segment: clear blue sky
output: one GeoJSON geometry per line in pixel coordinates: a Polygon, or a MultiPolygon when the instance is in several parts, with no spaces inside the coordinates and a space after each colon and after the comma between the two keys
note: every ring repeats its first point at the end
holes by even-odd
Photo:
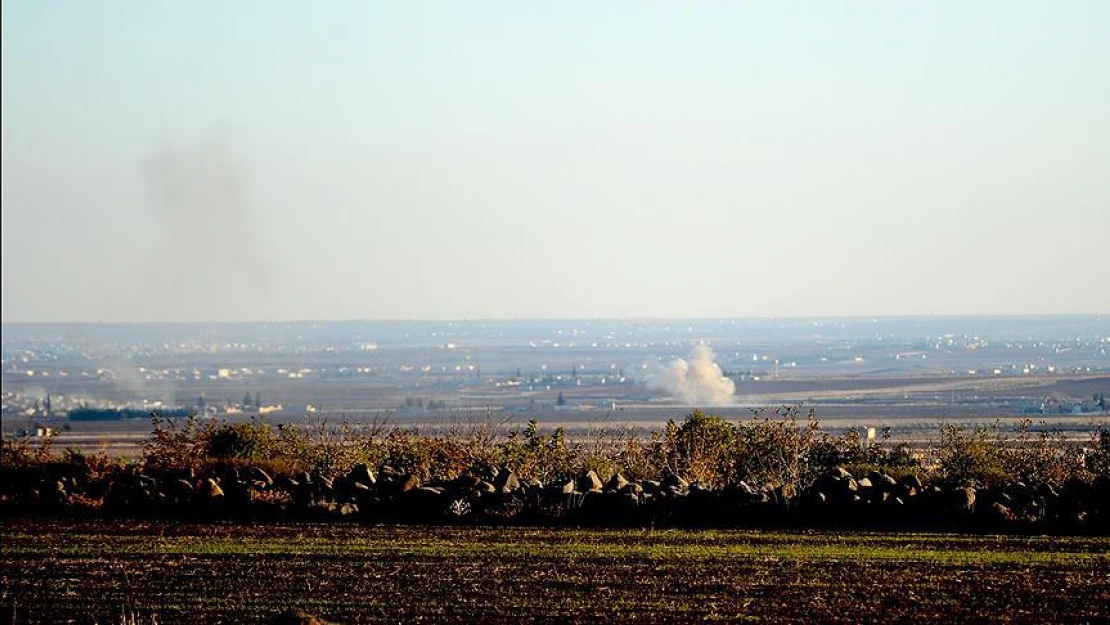
{"type": "Polygon", "coordinates": [[[78,2],[15,0],[3,2],[3,321],[246,320],[361,318],[651,317],[863,314],[1110,312],[1110,2],[504,2],[78,2]]]}

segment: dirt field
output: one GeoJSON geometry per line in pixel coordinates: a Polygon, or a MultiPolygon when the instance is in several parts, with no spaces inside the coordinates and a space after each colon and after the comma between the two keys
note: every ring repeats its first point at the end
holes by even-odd
{"type": "Polygon", "coordinates": [[[686,531],[381,527],[314,525],[249,526],[8,520],[3,521],[0,593],[4,623],[121,622],[121,614],[137,617],[137,622],[258,622],[288,607],[297,607],[342,623],[436,621],[495,622],[641,622],[713,620],[763,620],[775,622],[1110,622],[1110,538],[969,536],[948,534],[808,533],[740,531],[686,531]]]}

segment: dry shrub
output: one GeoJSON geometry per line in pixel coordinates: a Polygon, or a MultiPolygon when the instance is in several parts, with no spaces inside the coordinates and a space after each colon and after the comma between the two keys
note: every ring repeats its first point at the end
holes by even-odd
{"type": "Polygon", "coordinates": [[[908,444],[900,443],[890,446],[890,428],[884,428],[882,438],[865,445],[859,430],[853,428],[846,431],[838,438],[824,433],[816,440],[810,453],[811,463],[818,472],[824,472],[837,467],[843,468],[853,475],[863,475],[872,471],[879,471],[898,478],[908,474],[920,474],[924,469],[921,462],[914,454],[908,444]]]}
{"type": "Polygon", "coordinates": [[[27,424],[23,431],[26,434],[3,438],[0,442],[0,466],[7,468],[24,468],[41,464],[46,462],[52,457],[52,443],[58,432],[52,428],[47,428],[44,436],[32,438],[29,433],[36,429],[36,425],[32,419],[28,419],[27,424]]]}
{"type": "Polygon", "coordinates": [[[602,419],[589,422],[586,432],[579,443],[573,447],[572,452],[578,458],[577,465],[581,471],[595,471],[604,481],[617,473],[630,474],[628,459],[637,459],[643,453],[637,453],[637,449],[642,447],[634,427],[628,424],[614,421],[611,413],[607,413],[602,419]]]}
{"type": "Polygon", "coordinates": [[[574,451],[568,446],[563,428],[558,428],[549,433],[545,433],[540,429],[536,420],[530,420],[524,430],[517,430],[510,433],[507,438],[498,445],[499,459],[502,464],[513,469],[522,477],[540,480],[546,482],[572,476],[578,468],[574,451]]]}
{"type": "Polygon", "coordinates": [[[164,418],[154,412],[151,416],[152,426],[152,434],[144,445],[143,460],[146,466],[156,469],[166,469],[199,468],[207,463],[209,442],[218,425],[216,421],[209,419],[201,419],[193,414],[184,419],[164,418]]]}
{"type": "Polygon", "coordinates": [[[1092,434],[1091,447],[1085,458],[1087,470],[1095,477],[1106,479],[1110,479],[1110,426],[1101,426],[1092,434]]]}
{"type": "Polygon", "coordinates": [[[1083,467],[1077,460],[1079,456],[1078,449],[1068,443],[1062,434],[1049,428],[1046,422],[1040,421],[1040,431],[1034,431],[1030,419],[1024,419],[1017,425],[1016,436],[1011,440],[1003,439],[1002,448],[1003,465],[1007,479],[1023,481],[1027,483],[1064,482],[1083,467]]]}
{"type": "Polygon", "coordinates": [[[665,431],[660,435],[653,436],[650,452],[661,473],[672,473],[708,486],[719,486],[731,475],[734,460],[733,447],[736,437],[736,427],[720,417],[695,410],[680,425],[672,419],[668,421],[665,431]]]}
{"type": "Polygon", "coordinates": [[[803,414],[800,406],[784,406],[772,411],[773,418],[765,416],[766,410],[755,410],[749,423],[742,423],[737,427],[733,452],[734,465],[732,476],[735,482],[744,481],[753,486],[767,484],[806,487],[812,483],[820,469],[813,461],[812,453],[818,440],[819,426],[815,411],[811,409],[803,414]]]}

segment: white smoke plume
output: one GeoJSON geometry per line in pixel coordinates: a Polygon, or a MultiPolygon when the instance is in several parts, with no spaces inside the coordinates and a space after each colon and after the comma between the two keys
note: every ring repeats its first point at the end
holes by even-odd
{"type": "Polygon", "coordinates": [[[715,361],[715,355],[711,348],[706,345],[696,345],[689,361],[679,358],[664,364],[657,361],[649,361],[646,365],[645,382],[649,388],[664,392],[673,398],[680,399],[690,405],[705,405],[718,406],[732,403],[736,385],[732,380],[724,376],[721,368],[715,361]]]}

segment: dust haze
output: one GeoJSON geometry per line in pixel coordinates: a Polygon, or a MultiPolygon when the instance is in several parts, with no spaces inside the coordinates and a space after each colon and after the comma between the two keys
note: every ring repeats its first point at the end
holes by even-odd
{"type": "Polygon", "coordinates": [[[257,304],[273,285],[267,274],[268,259],[257,231],[259,225],[251,203],[249,178],[232,145],[221,135],[190,143],[159,142],[140,160],[139,168],[146,192],[146,205],[162,226],[162,244],[156,258],[148,259],[144,280],[148,297],[143,305],[158,312],[147,317],[209,319],[226,315],[226,311],[252,311],[260,317],[266,316],[257,304]]]}

